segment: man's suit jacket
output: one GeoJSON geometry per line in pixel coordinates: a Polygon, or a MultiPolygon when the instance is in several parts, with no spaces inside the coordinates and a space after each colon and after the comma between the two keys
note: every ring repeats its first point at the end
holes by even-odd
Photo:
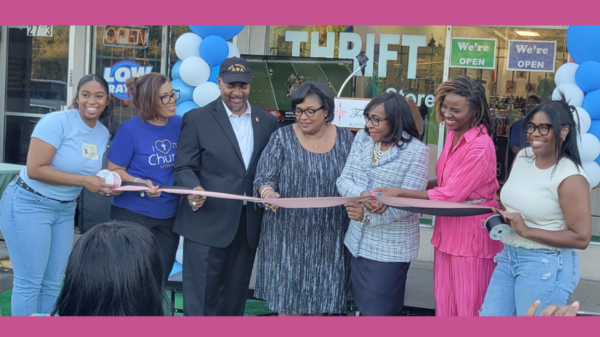
{"type": "MultiPolygon", "coordinates": [[[[253,183],[258,160],[271,135],[277,128],[277,120],[274,116],[251,104],[251,120],[254,137],[254,146],[252,156],[247,171],[245,166],[237,139],[221,98],[218,99],[201,108],[189,111],[184,116],[178,143],[174,167],[174,185],[190,188],[200,186],[207,191],[253,196],[253,183]]],[[[243,206],[242,201],[212,198],[208,198],[198,211],[193,212],[185,196],[179,206],[173,230],[187,239],[216,248],[225,248],[233,241],[238,227],[243,206]]],[[[249,246],[254,249],[258,246],[261,224],[264,209],[248,201],[247,208],[247,234],[249,246]]]]}

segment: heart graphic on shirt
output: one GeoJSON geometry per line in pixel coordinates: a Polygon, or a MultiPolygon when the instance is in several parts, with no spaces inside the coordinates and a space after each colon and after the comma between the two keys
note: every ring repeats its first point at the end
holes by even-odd
{"type": "Polygon", "coordinates": [[[167,139],[163,139],[165,140],[157,140],[155,143],[155,148],[160,152],[164,154],[168,154],[172,146],[172,143],[167,139]]]}

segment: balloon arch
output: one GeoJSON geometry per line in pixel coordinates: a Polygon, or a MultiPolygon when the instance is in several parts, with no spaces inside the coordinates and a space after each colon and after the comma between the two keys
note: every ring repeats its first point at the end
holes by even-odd
{"type": "Polygon", "coordinates": [[[570,26],[567,31],[567,46],[569,54],[574,62],[566,63],[559,68],[555,75],[555,82],[557,86],[552,95],[553,99],[559,99],[562,93],[570,105],[576,107],[577,114],[574,118],[579,127],[579,133],[577,139],[583,168],[590,181],[590,185],[595,188],[600,182],[600,127],[600,26],[570,26]]]}
{"type": "Polygon", "coordinates": [[[173,65],[171,73],[173,89],[179,89],[181,95],[177,103],[177,114],[181,116],[192,109],[201,107],[216,99],[221,94],[217,85],[217,78],[220,64],[228,57],[241,57],[238,49],[233,43],[226,41],[237,35],[245,26],[189,26],[192,31],[181,35],[175,43],[175,53],[180,60],[173,65]]]}

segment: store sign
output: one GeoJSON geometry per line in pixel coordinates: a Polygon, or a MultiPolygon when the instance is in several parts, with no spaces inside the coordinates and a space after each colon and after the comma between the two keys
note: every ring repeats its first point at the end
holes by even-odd
{"type": "Polygon", "coordinates": [[[109,85],[109,93],[120,99],[126,100],[131,98],[127,91],[126,85],[125,84],[126,80],[132,77],[139,77],[152,72],[153,66],[141,66],[135,62],[127,60],[116,63],[116,64],[111,67],[105,67],[104,69],[103,76],[109,85]]]}
{"type": "Polygon", "coordinates": [[[473,38],[453,37],[452,39],[450,67],[457,68],[493,69],[495,69],[497,39],[481,38],[473,38]]]}
{"type": "MultiPolygon", "coordinates": [[[[426,94],[428,95],[422,94],[404,93],[404,90],[400,90],[399,94],[407,98],[412,98],[413,101],[419,106],[424,102],[427,107],[432,108],[434,105],[435,100],[435,96],[432,94],[426,94]]],[[[389,88],[385,90],[387,91],[385,92],[396,92],[398,91],[394,88],[389,88]]]]}
{"type": "Polygon", "coordinates": [[[148,46],[149,27],[143,26],[104,26],[103,35],[103,45],[107,46],[127,48],[146,49],[148,46]]]}
{"type": "Polygon", "coordinates": [[[366,123],[363,114],[365,108],[370,101],[370,99],[346,98],[335,98],[335,109],[334,111],[335,115],[332,124],[342,127],[355,128],[364,128],[366,123]]]}
{"type": "MultiPolygon", "coordinates": [[[[379,46],[378,75],[381,78],[386,77],[388,61],[397,61],[398,52],[388,50],[390,45],[399,45],[408,47],[407,79],[416,79],[418,47],[425,47],[427,44],[427,36],[423,35],[409,35],[381,34],[379,46]]],[[[340,32],[338,41],[339,53],[338,55],[340,59],[355,59],[361,52],[363,44],[362,37],[357,33],[340,32]]],[[[319,46],[319,32],[311,32],[310,57],[327,58],[334,58],[335,33],[328,31],[325,46],[319,46]]],[[[285,31],[285,42],[292,42],[292,57],[299,57],[301,43],[306,43],[309,39],[309,32],[303,31],[285,31]]],[[[366,67],[364,76],[369,77],[373,77],[373,67],[375,44],[375,34],[367,34],[365,54],[369,59],[366,67]]],[[[358,70],[359,66],[358,62],[354,62],[354,71],[358,70]]],[[[356,75],[359,76],[360,72],[356,75]]]]}
{"type": "Polygon", "coordinates": [[[549,72],[554,73],[556,61],[556,41],[513,40],[508,40],[508,54],[507,71],[526,71],[549,72]]]}

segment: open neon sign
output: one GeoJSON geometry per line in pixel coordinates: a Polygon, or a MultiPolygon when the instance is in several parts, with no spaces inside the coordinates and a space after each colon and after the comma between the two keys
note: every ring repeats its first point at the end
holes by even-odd
{"type": "Polygon", "coordinates": [[[127,48],[144,49],[148,48],[149,27],[143,26],[104,26],[103,35],[103,45],[107,46],[127,48]]]}

